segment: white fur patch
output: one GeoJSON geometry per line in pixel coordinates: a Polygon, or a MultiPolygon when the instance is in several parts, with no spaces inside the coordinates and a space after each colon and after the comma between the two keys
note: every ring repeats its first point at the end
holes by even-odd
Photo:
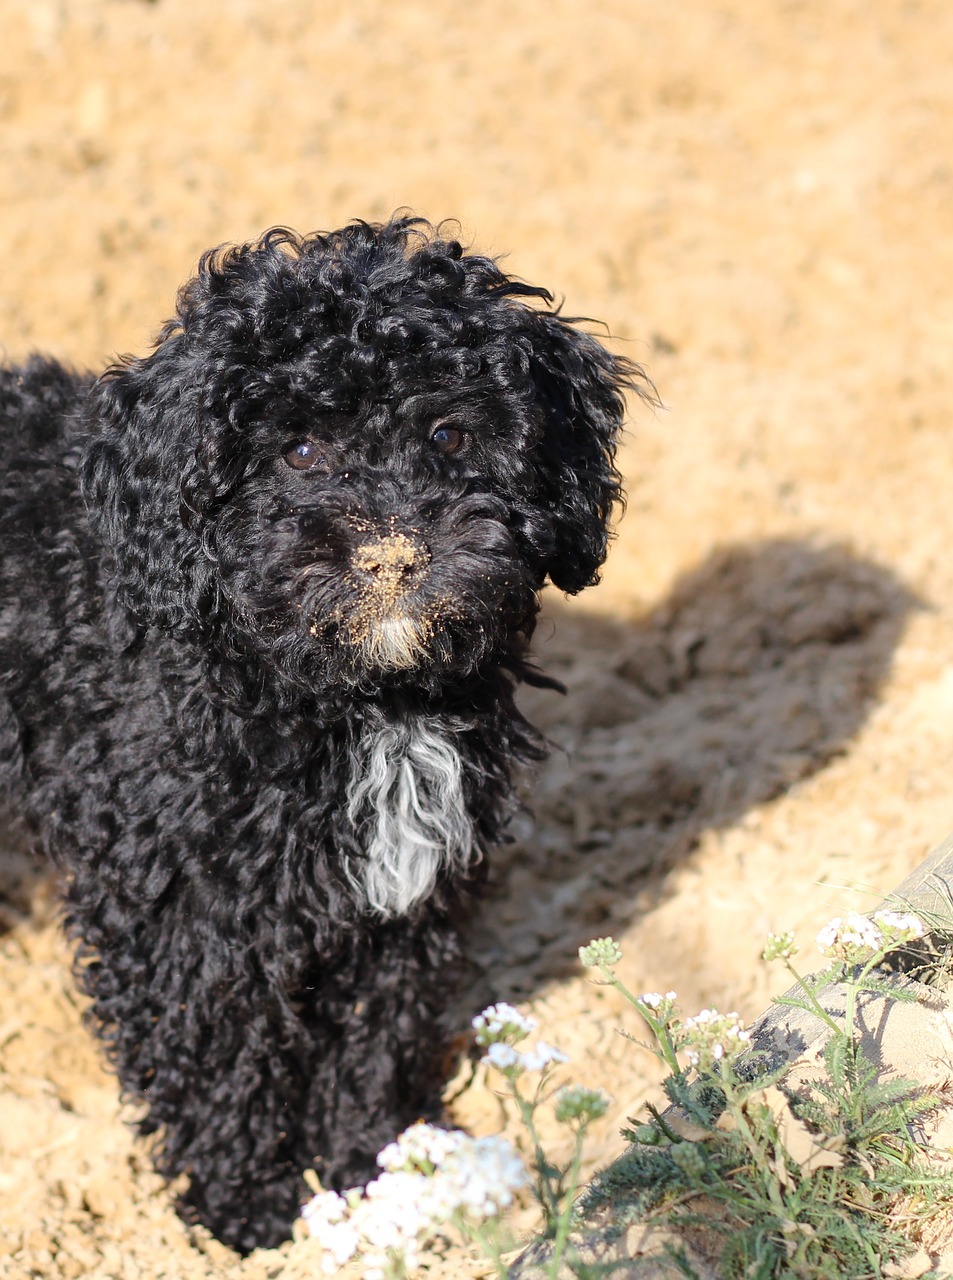
{"type": "Polygon", "coordinates": [[[461,866],[474,855],[474,833],[463,798],[461,757],[451,738],[436,721],[412,719],[376,724],[365,733],[352,757],[352,777],[347,810],[348,818],[360,834],[367,857],[360,869],[348,868],[353,884],[362,892],[370,909],[384,917],[403,914],[431,893],[441,868],[461,866]]]}
{"type": "Polygon", "coordinates": [[[368,623],[360,642],[362,660],[368,665],[385,670],[392,669],[399,670],[413,667],[424,657],[426,650],[418,625],[414,619],[406,615],[391,615],[368,623]]]}

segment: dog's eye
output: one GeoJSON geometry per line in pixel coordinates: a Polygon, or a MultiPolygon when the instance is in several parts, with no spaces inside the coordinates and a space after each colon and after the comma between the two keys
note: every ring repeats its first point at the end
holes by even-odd
{"type": "Polygon", "coordinates": [[[465,439],[464,433],[457,428],[446,426],[440,426],[432,433],[431,442],[439,452],[450,455],[458,453],[463,446],[465,439]]]}
{"type": "Polygon", "coordinates": [[[326,457],[319,446],[309,441],[301,441],[288,448],[283,455],[284,460],[289,467],[298,470],[310,470],[326,466],[326,457]]]}

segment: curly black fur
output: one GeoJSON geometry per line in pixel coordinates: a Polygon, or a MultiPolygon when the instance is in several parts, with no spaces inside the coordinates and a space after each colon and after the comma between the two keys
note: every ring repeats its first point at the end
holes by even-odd
{"type": "Polygon", "coordinates": [[[595,581],[606,550],[607,521],[621,491],[613,459],[626,388],[646,395],[642,373],[550,308],[548,292],[518,282],[417,219],[300,237],[277,228],[255,243],[206,253],[151,355],[122,361],[94,382],[40,358],[0,374],[0,779],[65,876],[66,921],[93,1025],[155,1144],[157,1165],[165,1176],[188,1175],[179,1210],[240,1251],[281,1241],[297,1212],[307,1166],[335,1188],[367,1180],[377,1151],[411,1120],[435,1111],[446,1045],[440,1023],[468,905],[483,876],[482,851],[501,839],[512,808],[513,769],[542,757],[542,741],[513,705],[515,683],[539,678],[525,659],[544,580],[572,593],[595,581]]]}

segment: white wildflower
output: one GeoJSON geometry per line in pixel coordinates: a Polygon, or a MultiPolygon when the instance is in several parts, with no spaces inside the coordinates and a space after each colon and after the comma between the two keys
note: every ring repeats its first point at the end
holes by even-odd
{"type": "Polygon", "coordinates": [[[486,1009],[472,1020],[477,1042],[482,1048],[496,1042],[518,1042],[530,1034],[537,1026],[535,1019],[521,1013],[514,1007],[503,1001],[486,1009]]]}
{"type": "Polygon", "coordinates": [[[354,1256],[360,1245],[360,1233],[356,1225],[348,1219],[348,1206],[344,1198],[332,1191],[323,1191],[316,1194],[302,1209],[302,1215],[312,1236],[316,1238],[324,1251],[321,1269],[330,1276],[354,1256]]]}
{"type": "Polygon", "coordinates": [[[388,1275],[396,1262],[408,1273],[417,1267],[421,1245],[434,1236],[444,1222],[463,1217],[480,1220],[496,1216],[512,1203],[515,1195],[529,1180],[521,1159],[505,1139],[494,1137],[474,1139],[459,1131],[447,1131],[420,1121],[383,1149],[377,1160],[384,1171],[362,1191],[352,1190],[342,1197],[333,1192],[320,1192],[302,1211],[310,1231],[323,1247],[322,1271],[330,1275],[359,1252],[365,1265],[365,1280],[388,1275]]]}
{"type": "Polygon", "coordinates": [[[751,1033],[746,1030],[737,1013],[719,1014],[715,1009],[705,1009],[693,1017],[686,1019],[680,1031],[680,1040],[689,1063],[701,1071],[709,1070],[716,1062],[729,1061],[745,1051],[750,1044],[751,1033]]]}
{"type": "Polygon", "coordinates": [[[922,921],[912,913],[897,912],[889,909],[883,909],[874,913],[873,920],[884,936],[884,941],[894,946],[913,941],[924,937],[926,931],[922,921]]]}
{"type": "Polygon", "coordinates": [[[555,1047],[543,1041],[539,1041],[535,1047],[522,1053],[507,1043],[496,1042],[489,1045],[481,1061],[485,1065],[493,1067],[505,1075],[516,1076],[528,1072],[544,1072],[550,1065],[569,1062],[567,1055],[555,1047]]]}
{"type": "Polygon", "coordinates": [[[464,1135],[458,1131],[444,1129],[420,1120],[403,1132],[396,1141],[387,1145],[378,1155],[377,1162],[382,1169],[392,1172],[414,1170],[428,1173],[445,1160],[448,1154],[458,1146],[464,1135]]]}
{"type": "Polygon", "coordinates": [[[673,990],[663,994],[655,992],[644,993],[636,998],[637,1003],[658,1012],[664,1005],[673,1004],[677,998],[677,994],[673,990]]]}
{"type": "Polygon", "coordinates": [[[520,1157],[505,1139],[493,1136],[466,1141],[453,1152],[439,1171],[440,1190],[445,1194],[452,1192],[453,1210],[480,1219],[496,1216],[513,1202],[514,1195],[525,1186],[528,1180],[527,1172],[520,1157]]]}
{"type": "Polygon", "coordinates": [[[643,1016],[650,1025],[656,1028],[671,1021],[676,1012],[677,994],[673,991],[669,991],[663,994],[656,992],[648,992],[636,997],[635,1002],[643,1016]]]}
{"type": "Polygon", "coordinates": [[[366,1241],[381,1250],[401,1249],[405,1251],[416,1242],[418,1235],[435,1225],[430,1214],[428,1190],[429,1178],[425,1174],[405,1171],[391,1172],[385,1171],[365,1188],[364,1212],[356,1215],[366,1241]]]}
{"type": "Polygon", "coordinates": [[[522,1055],[511,1045],[500,1042],[494,1042],[489,1045],[482,1061],[486,1064],[504,1073],[513,1070],[520,1070],[522,1055]]]}
{"type": "Polygon", "coordinates": [[[884,937],[879,927],[868,918],[856,912],[850,912],[845,918],[835,917],[818,933],[816,941],[820,953],[849,964],[862,963],[884,947],[884,937]]]}
{"type": "Polygon", "coordinates": [[[521,1054],[523,1071],[542,1071],[552,1064],[568,1063],[569,1059],[567,1055],[557,1048],[543,1041],[539,1041],[535,1048],[521,1054]]]}

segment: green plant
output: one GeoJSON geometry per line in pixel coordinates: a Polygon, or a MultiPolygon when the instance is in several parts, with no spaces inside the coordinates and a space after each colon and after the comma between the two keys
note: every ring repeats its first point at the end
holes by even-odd
{"type": "MultiPolygon", "coordinates": [[[[660,1223],[687,1238],[701,1238],[724,1280],[875,1280],[936,1275],[910,1242],[911,1226],[953,1202],[953,1174],[927,1163],[915,1136],[917,1121],[938,1104],[908,1081],[880,1081],[855,1032],[855,1012],[863,992],[904,1000],[904,992],[883,976],[884,961],[923,937],[921,922],[909,915],[885,911],[831,922],[817,938],[831,964],[821,973],[803,977],[793,965],[798,950],[790,933],[770,937],[763,958],[783,963],[797,985],[777,1002],[812,1013],[828,1034],[818,1067],[807,1079],[793,1063],[768,1071],[737,1015],[708,1010],[683,1018],[674,992],[633,995],[616,975],[622,952],[612,938],[597,939],[579,951],[581,961],[637,1008],[669,1073],[663,1085],[669,1108],[648,1107],[649,1120],[623,1132],[632,1146],[579,1196],[584,1141],[591,1122],[605,1113],[608,1100],[600,1090],[552,1087],[552,1069],[567,1057],[544,1041],[526,1047],[536,1022],[508,1004],[493,1005],[472,1021],[485,1068],[501,1077],[504,1103],[514,1108],[525,1132],[532,1179],[514,1149],[501,1138],[480,1139],[418,1123],[380,1154],[381,1176],[366,1189],[340,1195],[320,1190],[304,1213],[312,1232],[322,1242],[328,1274],[351,1257],[362,1256],[367,1280],[402,1280],[449,1227],[479,1245],[502,1280],[507,1276],[505,1209],[527,1184],[539,1202],[549,1247],[536,1267],[554,1280],[568,1270],[580,1280],[606,1276],[625,1262],[587,1262],[575,1245],[575,1233],[603,1209],[619,1234],[632,1224],[660,1223]],[[559,1166],[546,1154],[537,1117],[545,1105],[574,1133],[570,1160],[559,1166]],[[845,1003],[842,1019],[829,1012],[828,988],[836,988],[845,1003]],[[895,1221],[902,1204],[904,1231],[895,1221]]],[[[695,1275],[685,1252],[670,1246],[669,1258],[686,1277],[695,1275]]]]}
{"type": "MultiPolygon", "coordinates": [[[[583,1218],[610,1202],[617,1223],[663,1219],[677,1229],[703,1231],[715,1244],[719,1274],[727,1280],[771,1280],[775,1277],[863,1280],[894,1274],[925,1275],[929,1268],[901,1270],[913,1251],[908,1228],[953,1197],[953,1175],[927,1165],[913,1134],[914,1122],[937,1104],[906,1081],[879,1082],[854,1030],[857,999],[864,991],[904,998],[879,975],[886,955],[923,934],[916,918],[883,911],[871,921],[857,915],[831,922],[817,940],[832,962],[823,973],[803,978],[792,965],[797,949],[790,933],[769,938],[764,958],[784,962],[798,987],[779,1001],[813,1013],[828,1030],[821,1070],[805,1081],[791,1064],[767,1072],[735,1017],[708,1012],[683,1021],[673,993],[633,997],[618,980],[610,940],[601,940],[580,955],[637,1006],[654,1037],[657,1053],[671,1069],[663,1087],[672,1106],[664,1113],[650,1107],[651,1120],[625,1132],[633,1145],[586,1193],[580,1206],[583,1218]],[[822,1002],[821,991],[838,983],[846,1003],[843,1020],[833,1017],[822,1002]],[[906,1232],[894,1225],[893,1212],[903,1202],[906,1232]]],[[[693,1274],[688,1264],[672,1256],[687,1276],[693,1274]]]]}

